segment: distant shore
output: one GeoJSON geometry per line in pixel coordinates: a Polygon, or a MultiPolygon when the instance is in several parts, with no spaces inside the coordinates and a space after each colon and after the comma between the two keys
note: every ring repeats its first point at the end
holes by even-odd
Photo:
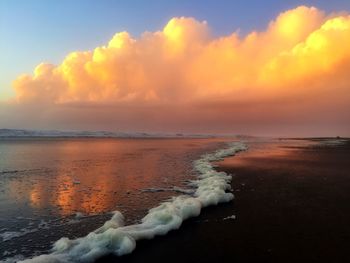
{"type": "Polygon", "coordinates": [[[138,242],[136,250],[132,254],[118,258],[111,256],[102,258],[97,262],[238,262],[350,262],[348,247],[350,240],[350,177],[350,141],[339,144],[317,144],[310,146],[295,143],[270,145],[254,147],[220,163],[219,170],[235,174],[232,184],[235,196],[234,202],[204,209],[200,216],[186,221],[180,229],[162,237],[138,242]]]}

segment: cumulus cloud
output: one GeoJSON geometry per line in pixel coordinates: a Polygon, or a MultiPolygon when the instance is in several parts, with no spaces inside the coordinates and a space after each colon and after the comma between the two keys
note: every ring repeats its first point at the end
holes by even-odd
{"type": "Polygon", "coordinates": [[[20,76],[12,83],[17,94],[12,103],[21,108],[43,105],[44,110],[31,112],[31,118],[45,120],[48,125],[52,125],[76,128],[72,123],[80,122],[79,127],[160,130],[166,124],[168,129],[219,132],[243,132],[258,133],[282,130],[287,126],[293,126],[295,130],[320,129],[332,126],[329,132],[349,133],[350,99],[350,14],[327,14],[314,7],[301,6],[282,13],[268,24],[265,31],[251,33],[243,37],[235,33],[221,37],[214,38],[207,23],[184,17],[172,18],[161,31],[144,33],[140,38],[134,38],[127,32],[116,33],[108,44],[89,51],[80,51],[69,53],[60,65],[42,63],[35,68],[33,74],[20,76]]]}

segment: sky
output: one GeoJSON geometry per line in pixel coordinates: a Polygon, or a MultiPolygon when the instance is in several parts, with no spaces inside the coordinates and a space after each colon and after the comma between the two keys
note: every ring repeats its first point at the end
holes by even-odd
{"type": "Polygon", "coordinates": [[[140,131],[168,131],[194,132],[305,135],[350,135],[349,108],[350,80],[346,74],[349,70],[349,23],[350,1],[344,1],[178,1],[52,1],[34,0],[30,1],[0,0],[0,127],[54,129],[72,129],[140,131]]]}

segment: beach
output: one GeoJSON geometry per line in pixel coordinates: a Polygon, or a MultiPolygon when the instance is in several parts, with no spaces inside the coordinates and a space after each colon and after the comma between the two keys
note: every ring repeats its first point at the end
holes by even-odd
{"type": "Polygon", "coordinates": [[[90,1],[0,0],[0,45],[1,49],[0,78],[0,263],[156,263],[246,263],[350,263],[350,0],[272,1],[187,0],[183,1],[90,1]]]}
{"type": "MultiPolygon", "coordinates": [[[[123,214],[123,225],[138,224],[149,210],[174,197],[188,193],[193,193],[193,187],[188,185],[188,181],[198,178],[193,169],[193,162],[203,155],[225,147],[228,139],[210,138],[102,138],[28,138],[5,138],[0,141],[0,261],[14,262],[44,254],[50,254],[55,242],[67,238],[71,240],[87,236],[110,221],[117,211],[123,214]]],[[[100,245],[88,242],[92,250],[100,245]]],[[[178,202],[185,207],[187,203],[180,199],[178,202]]],[[[158,225],[150,214],[150,222],[158,225]]],[[[178,218],[171,211],[167,211],[169,215],[178,218]]],[[[110,239],[101,235],[99,239],[106,240],[110,239]]],[[[71,257],[68,262],[79,260],[71,257]]],[[[223,195],[230,197],[231,192],[223,195]]],[[[111,231],[115,226],[115,222],[111,226],[111,231]]],[[[199,204],[197,200],[195,212],[199,204]]],[[[84,250],[79,256],[86,254],[84,250]]],[[[225,181],[223,187],[227,187],[225,181]]],[[[46,262],[52,262],[51,258],[46,262]]]]}
{"type": "Polygon", "coordinates": [[[349,178],[350,164],[348,160],[350,155],[350,143],[339,144],[327,144],[313,140],[283,140],[272,143],[263,143],[251,145],[248,151],[242,152],[219,163],[218,170],[233,174],[232,186],[235,199],[231,202],[204,209],[199,217],[193,218],[184,222],[180,229],[152,240],[138,241],[136,250],[131,254],[121,257],[110,256],[102,258],[96,262],[247,262],[348,262],[350,258],[348,250],[350,238],[350,205],[350,182],[349,178]]]}

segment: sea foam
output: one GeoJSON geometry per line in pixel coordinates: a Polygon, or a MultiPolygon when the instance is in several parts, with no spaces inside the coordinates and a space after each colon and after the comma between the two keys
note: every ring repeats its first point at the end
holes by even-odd
{"type": "Polygon", "coordinates": [[[174,197],[154,208],[150,209],[148,213],[141,221],[141,223],[132,225],[124,225],[124,217],[119,211],[115,211],[111,219],[105,222],[103,226],[90,233],[86,236],[72,240],[64,237],[55,242],[50,254],[37,256],[31,259],[27,259],[20,262],[33,263],[91,262],[107,254],[113,254],[120,256],[131,253],[135,249],[137,240],[146,239],[151,239],[158,235],[164,235],[171,231],[179,228],[184,220],[199,215],[202,208],[224,202],[230,202],[233,198],[233,194],[227,191],[231,189],[230,184],[232,177],[224,172],[218,172],[212,163],[221,160],[225,157],[234,155],[236,153],[247,149],[246,145],[240,142],[234,142],[229,144],[227,148],[219,150],[213,153],[203,155],[200,159],[194,162],[194,170],[199,174],[197,180],[194,180],[189,183],[194,189],[193,194],[186,194],[174,197]]]}

